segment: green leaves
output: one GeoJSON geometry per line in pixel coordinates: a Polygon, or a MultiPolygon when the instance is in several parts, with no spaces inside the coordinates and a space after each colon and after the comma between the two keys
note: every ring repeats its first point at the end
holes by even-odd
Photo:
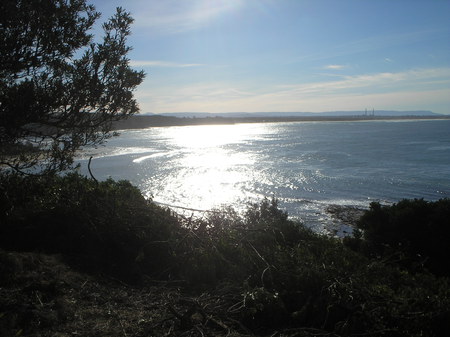
{"type": "Polygon", "coordinates": [[[2,44],[2,52],[0,56],[0,140],[3,148],[0,154],[0,163],[19,171],[33,169],[34,173],[39,172],[61,171],[71,167],[75,153],[82,147],[100,144],[111,136],[111,123],[138,112],[138,106],[133,96],[134,89],[142,82],[145,74],[141,71],[135,71],[129,65],[127,40],[133,20],[129,14],[121,8],[117,8],[117,13],[104,24],[104,37],[101,43],[92,43],[92,36],[89,31],[100,14],[84,0],[52,0],[24,1],[4,0],[0,6],[0,40],[2,44]],[[34,151],[22,146],[25,142],[31,145],[34,151]]]}

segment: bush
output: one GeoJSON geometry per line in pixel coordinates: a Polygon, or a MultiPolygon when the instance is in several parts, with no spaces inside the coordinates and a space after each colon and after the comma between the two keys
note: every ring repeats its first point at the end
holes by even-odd
{"type": "MultiPolygon", "coordinates": [[[[139,190],[126,181],[107,181],[98,183],[76,174],[64,176],[30,177],[7,175],[1,177],[0,248],[11,250],[36,250],[61,254],[73,263],[85,269],[102,272],[127,280],[135,280],[145,276],[167,280],[183,280],[186,289],[195,294],[209,292],[216,294],[228,322],[238,322],[253,334],[273,335],[276,330],[280,335],[301,336],[326,335],[343,336],[358,335],[383,336],[441,336],[450,330],[450,288],[448,278],[440,278],[421,269],[414,273],[384,259],[372,259],[377,254],[389,254],[401,247],[409,247],[400,253],[413,255],[418,233],[401,236],[407,225],[418,221],[417,226],[424,223],[440,235],[446,234],[442,226],[449,202],[428,203],[423,201],[403,202],[391,209],[374,204],[361,220],[364,238],[350,240],[356,251],[350,249],[339,240],[316,234],[299,223],[289,220],[287,214],[278,208],[277,201],[265,199],[259,204],[251,205],[242,217],[230,208],[208,212],[203,218],[183,218],[143,198],[139,190]],[[402,245],[394,244],[401,239],[402,245]]],[[[433,234],[429,232],[425,247],[429,247],[433,234]]],[[[5,272],[12,270],[11,264],[3,263],[5,272]]],[[[438,248],[446,239],[436,237],[438,248]]]]}
{"type": "Polygon", "coordinates": [[[208,218],[191,222],[187,236],[180,245],[177,252],[180,275],[198,290],[221,288],[223,283],[241,285],[241,308],[238,319],[258,334],[267,334],[283,327],[299,336],[308,336],[316,334],[334,334],[340,336],[347,336],[352,334],[410,336],[439,336],[450,328],[450,289],[447,279],[440,279],[428,274],[413,275],[396,267],[379,261],[375,262],[360,254],[349,249],[338,240],[316,234],[300,224],[289,220],[286,214],[278,208],[276,200],[265,199],[259,204],[251,205],[243,217],[239,217],[233,212],[228,210],[220,213],[212,213],[208,218]]]}
{"type": "Polygon", "coordinates": [[[382,206],[378,203],[372,203],[369,210],[362,216],[358,223],[358,227],[363,233],[364,240],[358,239],[347,239],[346,243],[355,249],[371,257],[378,257],[391,263],[395,263],[411,271],[418,271],[426,269],[437,275],[444,276],[450,276],[450,247],[449,243],[450,239],[450,199],[443,199],[433,202],[429,202],[422,199],[404,200],[391,206],[382,206]]]}
{"type": "Polygon", "coordinates": [[[52,253],[61,253],[72,263],[89,270],[97,270],[128,279],[141,272],[142,267],[149,274],[158,274],[161,270],[162,265],[170,259],[170,250],[167,243],[174,230],[178,230],[176,218],[168,211],[158,207],[144,198],[138,189],[126,181],[115,182],[111,179],[99,183],[77,174],[70,174],[63,176],[26,177],[13,174],[1,176],[1,184],[3,191],[0,202],[1,207],[0,246],[7,249],[31,251],[36,250],[52,253]]]}

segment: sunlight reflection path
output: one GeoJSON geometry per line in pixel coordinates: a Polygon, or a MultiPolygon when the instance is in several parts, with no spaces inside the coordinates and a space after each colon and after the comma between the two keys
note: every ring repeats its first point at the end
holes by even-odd
{"type": "MultiPolygon", "coordinates": [[[[148,185],[153,187],[157,193],[154,197],[159,201],[168,203],[186,200],[192,208],[210,209],[224,205],[234,204],[237,200],[243,201],[254,198],[254,193],[248,192],[245,188],[249,181],[254,179],[255,172],[249,168],[254,164],[255,158],[252,153],[239,151],[239,146],[255,139],[261,130],[253,125],[241,125],[223,125],[180,127],[169,128],[164,130],[164,138],[168,146],[179,154],[167,163],[171,170],[171,174],[164,176],[154,176],[149,179],[148,185]]],[[[151,154],[134,160],[137,163],[146,158],[156,157],[158,154],[151,154]]]]}
{"type": "Polygon", "coordinates": [[[106,146],[84,152],[79,161],[86,175],[89,156],[94,156],[93,171],[97,179],[128,179],[156,202],[168,205],[207,210],[226,205],[241,211],[246,209],[249,202],[258,203],[265,197],[276,197],[291,217],[299,218],[310,227],[319,231],[338,222],[326,211],[329,205],[356,206],[366,208],[371,201],[394,202],[404,198],[423,198],[434,200],[448,196],[450,157],[448,142],[448,123],[441,121],[427,122],[344,122],[241,124],[232,125],[167,127],[124,131],[121,137],[111,139],[106,146]]]}

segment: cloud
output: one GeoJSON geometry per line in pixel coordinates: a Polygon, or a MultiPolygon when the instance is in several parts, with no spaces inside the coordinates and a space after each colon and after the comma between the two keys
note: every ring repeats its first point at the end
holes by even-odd
{"type": "Polygon", "coordinates": [[[163,61],[157,61],[145,60],[141,61],[137,60],[131,60],[129,64],[133,67],[160,67],[173,68],[177,68],[196,67],[203,66],[202,64],[188,63],[178,63],[163,61]]]}
{"type": "Polygon", "coordinates": [[[376,92],[386,90],[393,91],[408,87],[423,87],[437,84],[450,86],[450,68],[433,68],[429,69],[415,69],[403,72],[399,72],[395,73],[387,72],[371,74],[365,74],[353,76],[345,76],[342,80],[334,81],[308,83],[296,85],[280,86],[286,94],[318,94],[320,95],[334,93],[343,93],[349,90],[357,89],[356,92],[368,89],[376,92]]]}
{"type": "Polygon", "coordinates": [[[239,83],[203,83],[178,87],[156,87],[145,92],[137,92],[137,97],[142,106],[144,112],[165,112],[188,111],[211,112],[274,111],[313,111],[350,110],[360,110],[368,106],[373,106],[377,109],[415,110],[420,109],[444,113],[448,113],[450,80],[450,68],[434,68],[430,69],[415,69],[403,72],[389,73],[364,74],[353,76],[347,76],[340,80],[287,85],[265,86],[261,83],[252,90],[247,89],[239,83]]]}
{"type": "Polygon", "coordinates": [[[152,97],[147,108],[143,112],[153,112],[157,113],[187,111],[222,113],[227,112],[286,112],[301,111],[314,112],[344,110],[362,110],[368,106],[372,106],[379,110],[388,110],[392,109],[403,110],[432,110],[436,112],[446,113],[450,111],[439,110],[444,106],[448,106],[449,102],[448,95],[448,90],[430,90],[428,91],[403,91],[392,93],[368,93],[362,94],[354,93],[346,95],[331,94],[323,96],[308,96],[282,95],[275,93],[246,96],[223,96],[205,95],[158,97],[152,97]]]}
{"type": "Polygon", "coordinates": [[[346,68],[346,67],[347,66],[343,65],[331,64],[333,65],[328,65],[323,67],[324,69],[333,70],[340,70],[346,68]]]}

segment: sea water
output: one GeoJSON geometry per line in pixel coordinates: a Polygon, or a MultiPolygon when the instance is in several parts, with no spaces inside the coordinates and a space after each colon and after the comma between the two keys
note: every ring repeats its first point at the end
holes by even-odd
{"type": "Polygon", "coordinates": [[[83,172],[87,174],[87,159],[92,156],[91,170],[97,179],[127,179],[140,188],[143,194],[164,205],[171,205],[175,211],[192,213],[201,216],[201,212],[230,205],[238,210],[243,210],[251,203],[259,202],[265,197],[278,199],[280,207],[288,212],[290,217],[298,219],[316,230],[329,232],[336,228],[342,228],[342,223],[325,211],[329,205],[352,206],[367,208],[372,200],[387,204],[406,198],[421,198],[432,200],[450,197],[450,120],[309,122],[269,123],[164,127],[122,131],[120,136],[109,140],[105,146],[95,150],[86,150],[78,160],[83,172]]]}

